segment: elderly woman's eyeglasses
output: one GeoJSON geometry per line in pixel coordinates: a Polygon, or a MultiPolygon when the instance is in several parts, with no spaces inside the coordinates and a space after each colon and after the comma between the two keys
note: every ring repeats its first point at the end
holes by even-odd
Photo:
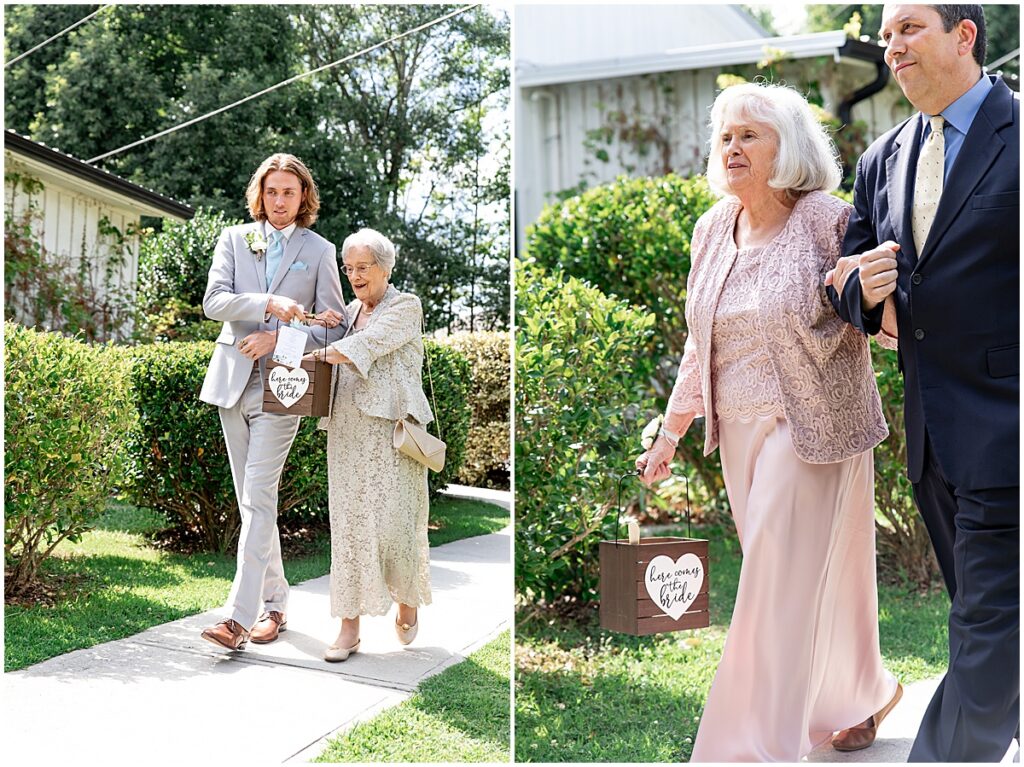
{"type": "Polygon", "coordinates": [[[373,267],[377,266],[376,262],[371,264],[364,264],[355,266],[343,265],[340,270],[347,276],[351,276],[355,275],[360,276],[365,276],[373,267]]]}

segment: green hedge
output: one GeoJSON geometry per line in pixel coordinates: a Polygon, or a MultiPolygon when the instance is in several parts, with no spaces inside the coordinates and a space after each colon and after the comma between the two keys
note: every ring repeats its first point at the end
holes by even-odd
{"type": "Polygon", "coordinates": [[[478,332],[458,332],[444,339],[443,344],[467,356],[472,370],[472,383],[470,393],[472,412],[465,458],[458,477],[460,484],[509,490],[510,438],[509,409],[510,397],[510,338],[507,332],[478,332]]]}
{"type": "Polygon", "coordinates": [[[655,317],[609,297],[580,280],[550,273],[533,262],[521,261],[516,268],[516,519],[515,574],[517,590],[530,601],[572,597],[589,600],[596,596],[598,541],[614,535],[614,496],[617,477],[632,470],[635,457],[641,452],[638,416],[654,405],[645,390],[653,364],[649,358],[636,352],[649,344],[655,317]]]}
{"type": "MultiPolygon", "coordinates": [[[[685,314],[686,282],[690,266],[690,239],[695,222],[716,202],[703,176],[685,178],[671,174],[660,177],[631,178],[624,176],[545,209],[536,223],[527,229],[526,255],[548,269],[561,268],[567,275],[583,279],[605,293],[652,312],[656,322],[648,343],[634,353],[655,362],[650,391],[657,399],[657,407],[644,415],[648,420],[664,407],[673,385],[686,338],[685,314]]],[[[699,513],[712,519],[720,517],[727,509],[718,453],[703,457],[703,429],[694,426],[682,440],[678,455],[682,468],[694,482],[691,488],[699,513]]],[[[663,493],[650,497],[651,515],[665,522],[669,516],[663,493]]]]}
{"type": "Polygon", "coordinates": [[[61,540],[77,540],[99,516],[121,475],[124,460],[123,443],[135,419],[129,395],[128,361],[114,348],[90,345],[53,333],[38,332],[10,322],[5,323],[5,565],[6,570],[5,593],[12,596],[32,585],[41,564],[61,540]]]}
{"type": "MultiPolygon", "coordinates": [[[[189,536],[211,550],[226,551],[233,545],[238,533],[239,521],[228,458],[216,407],[200,402],[198,396],[213,347],[211,342],[180,342],[143,345],[132,350],[132,379],[139,420],[129,443],[132,461],[127,492],[133,503],[164,512],[171,524],[185,529],[189,536]]],[[[279,498],[279,513],[322,521],[327,519],[326,433],[317,429],[317,418],[303,418],[282,476],[279,498]]],[[[433,495],[458,472],[463,455],[470,414],[466,398],[469,365],[463,356],[428,341],[439,411],[448,448],[448,461],[442,474],[428,473],[433,495]]]]}

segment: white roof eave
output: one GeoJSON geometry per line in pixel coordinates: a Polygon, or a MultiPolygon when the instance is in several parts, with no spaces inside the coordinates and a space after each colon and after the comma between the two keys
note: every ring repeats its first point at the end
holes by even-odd
{"type": "Polygon", "coordinates": [[[538,66],[525,61],[516,62],[516,80],[518,87],[522,88],[623,77],[671,71],[683,71],[733,65],[755,63],[765,58],[766,50],[784,50],[785,58],[798,59],[830,55],[838,61],[838,50],[848,41],[845,32],[839,30],[809,34],[769,38],[668,50],[655,54],[627,58],[599,60],[552,66],[538,66]]]}

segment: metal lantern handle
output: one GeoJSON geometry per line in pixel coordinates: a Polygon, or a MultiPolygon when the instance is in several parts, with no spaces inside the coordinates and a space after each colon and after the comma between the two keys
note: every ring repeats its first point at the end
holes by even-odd
{"type": "MultiPolygon", "coordinates": [[[[637,469],[633,471],[619,476],[617,483],[617,518],[615,532],[616,533],[615,544],[618,545],[619,541],[618,533],[621,526],[621,513],[622,509],[621,498],[621,490],[623,481],[628,478],[640,476],[643,470],[637,469]]],[[[686,502],[687,538],[692,538],[691,529],[691,515],[690,500],[688,486],[688,479],[684,473],[682,476],[685,484],[686,502]]]]}
{"type": "MultiPolygon", "coordinates": [[[[328,344],[328,328],[324,320],[324,340],[323,355],[320,361],[326,361],[326,356],[328,344]]],[[[276,322],[275,333],[279,331],[281,323],[280,318],[275,316],[276,322]]],[[[315,313],[308,312],[314,316],[314,321],[318,322],[320,321],[315,319],[315,313]]]]}

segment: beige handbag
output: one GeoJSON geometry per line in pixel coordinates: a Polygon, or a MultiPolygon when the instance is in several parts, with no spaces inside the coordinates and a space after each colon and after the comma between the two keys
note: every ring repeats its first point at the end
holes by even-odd
{"type": "MultiPolygon", "coordinates": [[[[446,442],[428,433],[425,427],[421,426],[406,418],[396,421],[393,437],[393,445],[398,451],[423,464],[436,473],[443,470],[446,458],[446,442]]],[[[424,346],[424,355],[426,360],[435,419],[440,436],[440,421],[435,399],[429,360],[429,356],[424,346]]]]}
{"type": "Polygon", "coordinates": [[[401,419],[396,422],[393,440],[395,448],[404,454],[425,465],[435,472],[440,472],[444,466],[446,455],[446,446],[445,442],[428,433],[426,429],[406,419],[401,419]]]}

